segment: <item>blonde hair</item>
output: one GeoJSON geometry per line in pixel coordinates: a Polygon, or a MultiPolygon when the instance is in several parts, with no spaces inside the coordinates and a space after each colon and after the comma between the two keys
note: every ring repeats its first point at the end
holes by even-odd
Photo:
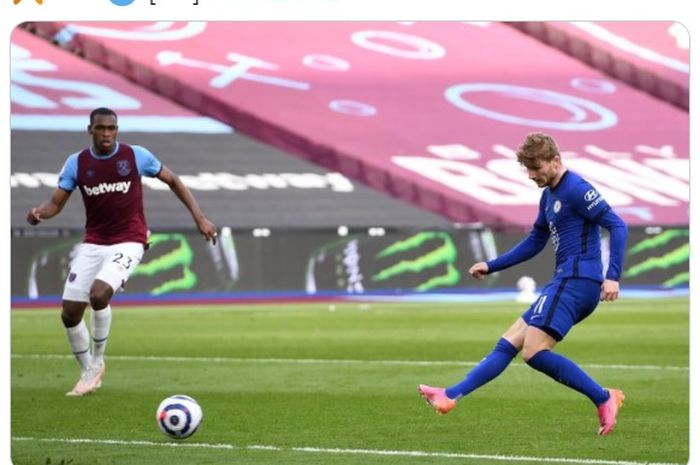
{"type": "Polygon", "coordinates": [[[536,169],[539,167],[541,161],[550,161],[560,154],[558,146],[552,137],[543,133],[529,133],[516,153],[518,162],[527,168],[536,169]]]}

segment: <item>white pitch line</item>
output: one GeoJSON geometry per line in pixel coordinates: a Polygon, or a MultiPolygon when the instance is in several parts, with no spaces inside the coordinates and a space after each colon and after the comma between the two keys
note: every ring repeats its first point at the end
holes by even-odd
{"type": "Polygon", "coordinates": [[[46,438],[24,437],[12,437],[12,441],[28,441],[73,444],[87,444],[110,445],[195,448],[228,450],[285,451],[308,453],[389,456],[484,460],[509,462],[522,461],[540,463],[560,463],[594,465],[684,465],[680,463],[660,462],[645,462],[574,458],[525,456],[490,454],[457,453],[402,450],[329,448],[309,447],[283,447],[267,445],[256,445],[238,446],[231,444],[188,443],[116,440],[112,439],[66,438],[46,438]]]}
{"type": "MultiPolygon", "coordinates": [[[[426,366],[475,366],[479,362],[463,361],[432,361],[410,360],[366,360],[344,359],[309,359],[275,358],[248,358],[226,357],[187,357],[165,356],[144,356],[110,355],[109,359],[113,360],[132,361],[179,362],[226,363],[250,363],[271,364],[346,365],[381,365],[426,366]]],[[[604,364],[579,364],[583,368],[622,370],[644,370],[657,371],[661,370],[682,371],[688,371],[689,367],[677,366],[642,365],[604,364]]],[[[12,358],[45,359],[73,359],[73,355],[45,354],[12,354],[12,358]]],[[[513,362],[513,366],[528,366],[523,363],[513,362]]]]}

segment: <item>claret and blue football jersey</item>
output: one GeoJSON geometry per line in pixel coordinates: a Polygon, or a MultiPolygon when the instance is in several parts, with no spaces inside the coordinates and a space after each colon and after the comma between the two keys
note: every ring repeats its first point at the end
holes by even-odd
{"type": "Polygon", "coordinates": [[[141,176],[155,177],[161,172],[162,164],[151,152],[141,146],[118,143],[110,155],[97,156],[90,147],[68,157],[59,176],[58,187],[68,192],[73,192],[77,186],[82,194],[86,214],[85,235],[84,242],[100,245],[108,245],[126,242],[138,242],[147,244],[147,227],[144,212],[141,176]]]}

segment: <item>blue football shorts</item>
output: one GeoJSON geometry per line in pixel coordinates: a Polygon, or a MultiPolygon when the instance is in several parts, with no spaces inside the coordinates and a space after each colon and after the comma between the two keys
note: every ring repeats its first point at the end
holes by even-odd
{"type": "Polygon", "coordinates": [[[574,325],[588,317],[595,309],[600,301],[601,283],[594,280],[582,278],[560,278],[552,281],[543,288],[538,298],[521,316],[528,325],[540,328],[558,341],[562,340],[574,325]]]}

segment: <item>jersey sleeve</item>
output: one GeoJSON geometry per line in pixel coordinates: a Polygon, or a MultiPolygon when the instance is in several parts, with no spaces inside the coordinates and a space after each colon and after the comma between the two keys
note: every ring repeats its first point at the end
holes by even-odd
{"type": "Polygon", "coordinates": [[[142,146],[134,145],[132,148],[135,154],[138,171],[140,176],[155,177],[161,172],[162,164],[154,154],[142,146]]]}
{"type": "Polygon", "coordinates": [[[607,229],[610,234],[610,257],[608,269],[604,278],[617,281],[621,278],[624,255],[628,233],[628,228],[622,219],[618,216],[595,188],[587,182],[582,180],[572,191],[570,201],[578,213],[591,222],[607,229]]]}
{"type": "Polygon", "coordinates": [[[624,255],[628,234],[628,230],[627,226],[621,218],[610,208],[599,220],[599,224],[610,232],[610,256],[608,269],[606,273],[606,279],[617,281],[621,279],[624,255]]]}
{"type": "Polygon", "coordinates": [[[567,201],[572,205],[576,212],[588,220],[595,223],[611,208],[605,200],[595,188],[591,184],[581,178],[568,192],[567,201]]]}
{"type": "Polygon", "coordinates": [[[78,157],[79,153],[75,153],[68,157],[61,170],[58,177],[58,187],[68,192],[72,192],[77,186],[78,157]]]}

